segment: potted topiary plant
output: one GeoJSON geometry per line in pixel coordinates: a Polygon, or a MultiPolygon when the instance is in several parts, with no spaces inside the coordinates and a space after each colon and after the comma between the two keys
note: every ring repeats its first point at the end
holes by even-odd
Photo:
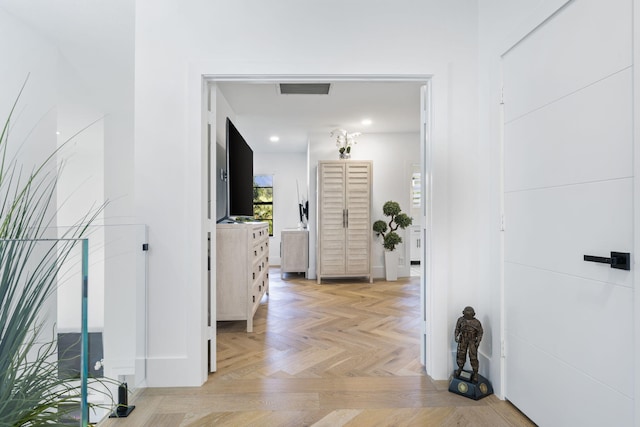
{"type": "Polygon", "coordinates": [[[390,281],[397,280],[398,255],[395,251],[397,245],[402,242],[402,238],[397,233],[398,228],[404,229],[412,224],[412,218],[402,212],[399,203],[392,201],[387,201],[383,206],[383,214],[391,218],[388,223],[382,220],[375,221],[373,225],[373,229],[377,237],[382,236],[382,241],[385,252],[385,270],[386,280],[390,281]]]}

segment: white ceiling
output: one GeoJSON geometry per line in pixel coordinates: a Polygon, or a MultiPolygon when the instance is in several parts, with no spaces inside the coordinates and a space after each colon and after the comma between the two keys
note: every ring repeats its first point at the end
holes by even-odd
{"type": "Polygon", "coordinates": [[[364,134],[379,133],[419,132],[420,127],[420,86],[424,83],[418,82],[343,81],[332,83],[329,95],[280,95],[277,82],[218,82],[218,87],[236,114],[234,123],[255,152],[306,152],[308,135],[316,133],[329,135],[332,130],[339,128],[345,129],[349,132],[360,132],[364,134]],[[280,136],[280,141],[274,144],[268,140],[271,135],[280,136]],[[372,119],[372,125],[366,126],[361,123],[364,118],[372,119]]]}

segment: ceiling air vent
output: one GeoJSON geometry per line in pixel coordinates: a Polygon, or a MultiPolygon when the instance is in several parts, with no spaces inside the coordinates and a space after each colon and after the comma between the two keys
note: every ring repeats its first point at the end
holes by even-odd
{"type": "Polygon", "coordinates": [[[285,95],[293,95],[297,94],[310,95],[328,95],[330,87],[330,83],[279,83],[280,94],[285,95]]]}

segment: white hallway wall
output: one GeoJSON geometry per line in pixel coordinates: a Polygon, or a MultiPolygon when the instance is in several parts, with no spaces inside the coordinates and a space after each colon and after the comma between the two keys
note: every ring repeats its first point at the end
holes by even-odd
{"type": "Polygon", "coordinates": [[[56,147],[56,75],[57,54],[56,47],[31,29],[0,8],[0,51],[4,52],[3,66],[0,70],[0,120],[4,123],[17,96],[22,85],[28,77],[28,82],[14,116],[10,134],[9,159],[17,154],[26,170],[44,160],[56,147]],[[24,52],[33,52],[26,56],[24,52]]]}
{"type": "MultiPolygon", "coordinates": [[[[29,79],[13,115],[8,135],[7,162],[15,160],[18,167],[23,167],[22,180],[23,184],[33,168],[41,164],[56,147],[56,97],[55,72],[50,72],[56,68],[57,54],[56,47],[47,41],[0,8],[0,50],[3,54],[3,64],[0,68],[0,121],[3,127],[20,90],[28,75],[29,79]],[[33,55],[23,55],[28,51],[33,55]]],[[[56,313],[56,298],[48,300],[48,312],[56,313]]],[[[56,165],[53,161],[42,173],[55,173],[56,165]]],[[[44,334],[49,334],[53,329],[55,319],[51,319],[51,324],[43,328],[44,334]]],[[[54,199],[49,213],[55,222],[55,199],[54,199]]]]}
{"type": "MultiPolygon", "coordinates": [[[[46,78],[50,82],[43,94],[53,91],[57,96],[54,102],[62,106],[62,125],[81,123],[84,118],[91,119],[98,115],[103,117],[104,134],[103,155],[99,160],[111,167],[104,167],[104,188],[96,188],[97,193],[96,200],[101,203],[103,194],[110,202],[105,211],[105,222],[110,223],[130,223],[133,219],[133,148],[134,20],[135,4],[129,0],[102,0],[80,4],[74,0],[60,0],[54,3],[43,0],[24,2],[20,0],[0,0],[0,7],[5,13],[9,23],[1,28],[9,46],[4,52],[15,50],[21,51],[20,56],[5,63],[0,72],[5,79],[1,84],[15,87],[11,75],[16,72],[24,73],[31,72],[31,88],[37,79],[46,78]],[[40,56],[41,46],[34,44],[34,37],[42,45],[53,49],[53,62],[47,63],[50,55],[40,56]]],[[[87,182],[91,173],[74,177],[78,181],[87,182]]],[[[38,108],[43,108],[48,104],[42,103],[38,108]]]]}
{"type": "Polygon", "coordinates": [[[447,354],[452,346],[451,332],[461,307],[474,303],[479,314],[490,307],[480,303],[477,255],[487,245],[477,237],[479,203],[477,154],[476,1],[402,1],[390,5],[385,3],[328,1],[321,4],[297,3],[282,0],[248,6],[237,2],[155,2],[143,0],[136,2],[136,142],[135,153],[136,215],[149,226],[153,250],[149,253],[149,384],[153,386],[198,385],[206,380],[206,304],[204,241],[205,233],[202,178],[201,75],[309,75],[421,75],[434,74],[434,230],[434,297],[438,303],[433,313],[432,338],[434,353],[428,369],[435,378],[446,378],[453,364],[447,354]],[[450,266],[451,253],[456,253],[456,267],[450,266]],[[238,22],[251,31],[238,32],[238,22]]]}
{"type": "MultiPolygon", "coordinates": [[[[57,158],[65,162],[65,167],[58,183],[57,199],[59,206],[57,221],[59,225],[73,224],[90,209],[101,205],[106,199],[110,201],[98,223],[131,223],[133,200],[133,5],[129,0],[98,3],[78,8],[74,1],[62,1],[52,6],[47,3],[37,4],[1,0],[0,7],[1,50],[5,55],[5,66],[0,67],[0,95],[2,116],[28,73],[30,78],[19,108],[19,122],[12,132],[12,141],[24,144],[19,154],[19,162],[27,167],[53,152],[57,139],[60,143],[98,118],[102,119],[75,138],[57,158]],[[84,37],[66,39],[67,31],[56,31],[56,25],[74,26],[84,37]],[[99,23],[91,24],[91,16],[99,16],[99,23]],[[107,18],[111,14],[118,17],[113,20],[107,18]],[[25,135],[34,130],[27,141],[25,135]],[[107,33],[106,39],[98,40],[107,33]]],[[[90,238],[90,275],[91,279],[90,310],[90,328],[100,330],[103,326],[102,308],[119,306],[108,298],[119,300],[134,288],[126,285],[132,277],[119,265],[104,271],[103,257],[113,256],[94,232],[90,238]],[[103,282],[111,284],[103,295],[103,282]]],[[[69,310],[69,304],[76,306],[77,291],[66,286],[59,293],[60,314],[67,317],[57,319],[61,329],[76,328],[78,321],[70,318],[79,310],[69,310]]]]}
{"type": "MultiPolygon", "coordinates": [[[[62,170],[58,182],[59,207],[57,214],[58,225],[70,226],[76,223],[82,214],[97,209],[105,198],[104,193],[104,128],[103,113],[92,106],[95,96],[75,70],[63,57],[59,57],[57,63],[57,140],[59,146],[64,145],[57,160],[62,170]]],[[[88,302],[88,323],[90,331],[102,331],[104,323],[104,230],[97,230],[90,235],[89,273],[91,280],[90,292],[88,302]]],[[[77,296],[81,294],[81,282],[72,280],[75,276],[64,278],[58,291],[58,328],[63,331],[76,331],[80,329],[81,307],[77,302],[77,296]]],[[[96,225],[103,222],[103,212],[96,220],[96,225]]]]}
{"type": "Polygon", "coordinates": [[[306,167],[307,158],[306,153],[277,153],[255,152],[254,157],[254,175],[272,175],[274,188],[274,226],[273,235],[270,239],[269,264],[274,265],[280,265],[280,254],[281,230],[288,228],[297,228],[300,221],[298,203],[298,188],[301,197],[307,198],[306,167]]]}

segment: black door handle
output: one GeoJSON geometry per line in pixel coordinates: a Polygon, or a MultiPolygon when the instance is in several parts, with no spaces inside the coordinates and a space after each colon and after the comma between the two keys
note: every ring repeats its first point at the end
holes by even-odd
{"type": "Polygon", "coordinates": [[[613,268],[617,269],[630,270],[630,253],[612,252],[610,258],[588,255],[584,255],[584,261],[588,261],[593,262],[609,264],[613,268]]]}

